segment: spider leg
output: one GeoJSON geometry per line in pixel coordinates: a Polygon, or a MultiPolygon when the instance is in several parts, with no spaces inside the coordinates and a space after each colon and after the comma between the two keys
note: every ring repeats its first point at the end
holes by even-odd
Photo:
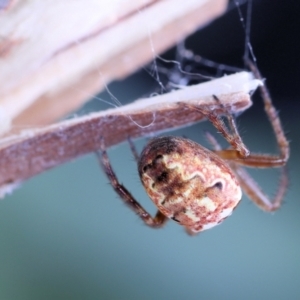
{"type": "MultiPolygon", "coordinates": [[[[279,150],[279,155],[261,154],[257,154],[253,153],[245,158],[241,157],[240,153],[236,148],[229,150],[220,150],[215,152],[223,158],[229,160],[234,160],[235,162],[248,167],[255,167],[259,168],[276,167],[284,166],[287,162],[289,158],[290,151],[289,147],[289,143],[286,138],[284,132],[282,128],[281,122],[277,112],[273,104],[269,93],[265,85],[259,87],[262,99],[264,103],[264,108],[273,130],[275,135],[279,150]]],[[[258,69],[250,60],[246,60],[246,63],[249,67],[257,79],[262,80],[261,74],[260,74],[258,69]]]]}
{"type": "Polygon", "coordinates": [[[205,136],[207,140],[213,148],[215,152],[220,151],[222,150],[220,145],[217,141],[215,137],[209,132],[205,132],[205,136]]]}
{"type": "Polygon", "coordinates": [[[234,145],[233,146],[234,149],[238,149],[238,145],[244,145],[245,149],[249,152],[243,154],[242,150],[238,150],[243,157],[247,156],[251,153],[250,152],[243,143],[243,142],[238,132],[238,131],[234,116],[230,113],[229,112],[224,105],[217,96],[213,95],[213,97],[218,104],[219,104],[223,111],[223,115],[225,115],[228,121],[228,124],[230,129],[233,134],[233,135],[236,140],[236,144],[234,145]]]}
{"type": "Polygon", "coordinates": [[[132,153],[137,163],[138,163],[139,159],[139,155],[135,146],[133,142],[129,136],[128,138],[128,142],[132,153]]]}
{"type": "MultiPolygon", "coordinates": [[[[266,113],[274,132],[277,142],[280,154],[278,156],[274,156],[273,159],[274,161],[281,160],[284,164],[288,161],[290,152],[289,143],[286,138],[282,127],[280,119],[276,110],[272,102],[270,95],[266,86],[262,84],[259,88],[264,104],[264,108],[266,113]]],[[[247,58],[245,61],[257,79],[263,80],[261,75],[257,67],[247,58]]]]}
{"type": "Polygon", "coordinates": [[[243,190],[252,201],[260,208],[265,211],[270,212],[277,210],[281,205],[282,201],[287,190],[288,184],[287,168],[285,167],[282,168],[278,189],[275,196],[272,200],[265,194],[254,180],[244,168],[240,167],[236,164],[231,165],[231,166],[238,178],[241,186],[243,190]]]}
{"type": "Polygon", "coordinates": [[[120,184],[116,175],[111,166],[106,150],[103,138],[101,138],[100,151],[96,152],[99,162],[108,178],[113,188],[123,201],[126,204],[143,220],[145,224],[151,227],[156,228],[162,227],[166,221],[169,219],[158,210],[155,216],[156,217],[152,217],[139,203],[124,186],[125,185],[120,184]]]}
{"type": "Polygon", "coordinates": [[[222,158],[228,161],[232,161],[235,163],[248,167],[260,168],[279,167],[284,166],[286,162],[281,158],[276,156],[259,154],[255,154],[251,153],[247,158],[242,158],[240,154],[237,150],[227,149],[223,150],[218,143],[214,136],[207,132],[205,133],[206,137],[208,141],[212,146],[216,154],[222,158]]]}
{"type": "MultiPolygon", "coordinates": [[[[279,185],[277,192],[272,200],[265,194],[259,186],[245,169],[240,166],[240,162],[247,162],[249,158],[253,158],[251,154],[250,156],[243,160],[238,158],[234,160],[230,160],[229,163],[230,167],[234,170],[236,175],[243,190],[250,200],[251,200],[260,208],[265,211],[271,212],[276,210],[280,207],[288,186],[288,182],[287,167],[282,167],[279,185]]],[[[212,146],[216,153],[224,159],[228,160],[228,156],[234,151],[230,149],[226,150],[220,150],[221,148],[214,136],[209,133],[206,133],[206,137],[208,141],[212,146]],[[229,155],[226,155],[227,152],[229,155]]],[[[237,154],[237,151],[234,152],[237,154]]],[[[250,166],[245,164],[243,165],[250,166]]]]}
{"type": "Polygon", "coordinates": [[[222,118],[221,114],[217,113],[215,109],[213,110],[206,109],[202,107],[197,106],[184,103],[179,104],[197,111],[206,117],[216,128],[219,131],[232,147],[238,151],[241,157],[247,157],[250,153],[250,152],[243,142],[238,132],[237,126],[236,126],[234,118],[227,110],[217,97],[213,96],[215,100],[219,105],[218,109],[222,109],[222,114],[227,118],[229,126],[228,129],[222,118]]]}
{"type": "Polygon", "coordinates": [[[247,157],[246,158],[242,158],[239,152],[235,150],[231,149],[228,149],[224,150],[220,150],[214,151],[215,153],[224,159],[228,160],[229,161],[234,161],[234,162],[247,167],[260,168],[281,167],[285,165],[286,163],[286,159],[281,156],[272,155],[266,154],[258,154],[252,153],[247,157]]]}

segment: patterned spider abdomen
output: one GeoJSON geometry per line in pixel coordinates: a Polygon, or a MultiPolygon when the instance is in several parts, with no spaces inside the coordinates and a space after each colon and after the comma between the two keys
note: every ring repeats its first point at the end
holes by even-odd
{"type": "Polygon", "coordinates": [[[138,167],[140,178],[149,196],[161,212],[166,216],[174,220],[184,226],[189,232],[194,233],[202,231],[213,227],[217,225],[230,215],[241,199],[242,193],[238,181],[229,166],[215,154],[202,146],[190,140],[178,137],[169,136],[156,138],[150,141],[141,154],[138,167]]]}

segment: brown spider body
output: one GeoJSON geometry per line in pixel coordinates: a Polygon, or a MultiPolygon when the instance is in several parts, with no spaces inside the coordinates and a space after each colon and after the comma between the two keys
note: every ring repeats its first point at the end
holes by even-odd
{"type": "MultiPolygon", "coordinates": [[[[213,96],[222,112],[199,105],[191,105],[184,103],[177,103],[184,109],[192,109],[197,111],[209,120],[224,137],[231,146],[223,150],[214,137],[210,134],[205,135],[214,150],[211,151],[190,140],[171,136],[155,138],[150,141],[139,156],[133,144],[129,138],[131,149],[137,161],[140,178],[148,194],[158,209],[156,216],[151,216],[146,210],[119,181],[111,166],[105,147],[104,138],[101,139],[101,148],[98,154],[99,160],[113,188],[124,202],[143,220],[145,224],[153,228],[161,228],[169,218],[184,226],[189,234],[199,232],[217,225],[230,215],[241,199],[242,194],[241,189],[260,208],[265,211],[270,212],[277,210],[280,206],[288,186],[288,179],[286,165],[289,158],[289,143],[286,138],[278,115],[267,90],[265,86],[261,86],[260,88],[265,107],[265,111],[275,134],[279,151],[277,155],[251,153],[243,142],[238,132],[234,118],[218,98],[213,96]],[[268,168],[281,167],[280,181],[277,192],[272,200],[268,197],[245,169],[244,167],[257,168],[268,168]],[[228,126],[223,122],[222,117],[227,119],[228,126]]],[[[257,79],[262,79],[255,65],[247,62],[257,79]]]]}
{"type": "Polygon", "coordinates": [[[217,155],[193,141],[179,137],[167,136],[153,139],[149,143],[145,148],[142,153],[139,160],[138,168],[141,180],[149,196],[162,214],[176,221],[185,227],[187,231],[196,233],[213,227],[221,223],[226,217],[230,215],[241,199],[242,193],[239,183],[233,172],[226,163],[217,155]]]}

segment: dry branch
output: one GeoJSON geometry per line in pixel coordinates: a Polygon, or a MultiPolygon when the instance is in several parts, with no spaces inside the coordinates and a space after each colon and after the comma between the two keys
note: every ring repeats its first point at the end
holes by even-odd
{"type": "Polygon", "coordinates": [[[104,137],[107,146],[111,146],[126,140],[128,136],[133,137],[143,136],[186,125],[202,120],[203,116],[194,110],[184,109],[179,103],[185,102],[211,109],[217,109],[217,104],[211,94],[217,95],[230,113],[237,113],[243,111],[252,104],[248,93],[259,85],[260,81],[253,79],[251,73],[243,72],[205,83],[189,87],[163,95],[137,101],[125,106],[65,121],[40,129],[27,131],[20,134],[2,139],[0,146],[0,193],[4,194],[17,184],[43,171],[81,155],[98,149],[100,137],[104,137]]]}

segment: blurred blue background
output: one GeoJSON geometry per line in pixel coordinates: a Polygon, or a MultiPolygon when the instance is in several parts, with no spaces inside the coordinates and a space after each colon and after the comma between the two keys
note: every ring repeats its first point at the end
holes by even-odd
{"type": "MultiPolygon", "coordinates": [[[[168,222],[164,229],[154,230],[146,227],[118,198],[98,165],[95,155],[91,154],[46,172],[28,181],[12,194],[0,202],[0,300],[72,299],[300,299],[300,195],[299,174],[300,168],[299,121],[300,117],[299,46],[296,42],[297,33],[296,6],[279,4],[279,1],[255,1],[252,34],[253,45],[261,71],[266,78],[291,144],[291,158],[289,164],[290,186],[282,208],[274,214],[263,213],[245,197],[232,216],[220,226],[194,237],[187,236],[183,229],[174,222],[168,222]],[[289,22],[284,22],[284,16],[289,11],[289,22]]],[[[238,38],[241,25],[235,11],[230,13],[189,39],[186,44],[197,53],[217,61],[238,65],[242,55],[243,35],[238,38]],[[222,40],[225,36],[230,40],[233,36],[235,42],[227,43],[222,40]],[[214,39],[208,39],[213,33],[214,39]]],[[[254,98],[254,106],[237,119],[245,142],[253,152],[276,153],[276,144],[259,99],[254,98]]],[[[155,208],[141,186],[134,161],[127,144],[122,144],[109,150],[109,156],[119,178],[142,204],[154,214],[155,208]]],[[[153,91],[152,82],[142,71],[119,83],[111,84],[111,90],[122,103],[153,91]]],[[[271,196],[276,189],[278,172],[261,170],[253,173],[256,179],[271,196]]],[[[172,133],[185,136],[204,144],[202,134],[204,130],[216,131],[207,121],[172,133]]],[[[102,105],[98,100],[82,109],[87,112],[102,105]]],[[[146,140],[139,140],[135,142],[140,152],[146,140]]],[[[167,55],[172,56],[172,50],[167,55]]]]}

